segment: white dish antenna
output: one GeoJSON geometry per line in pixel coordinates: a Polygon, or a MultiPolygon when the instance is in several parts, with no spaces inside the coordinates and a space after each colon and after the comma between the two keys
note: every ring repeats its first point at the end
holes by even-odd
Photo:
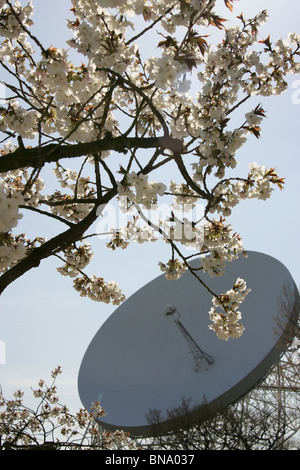
{"type": "MultiPolygon", "coordinates": [[[[240,338],[227,341],[220,340],[208,327],[210,322],[208,312],[212,305],[212,295],[187,271],[180,279],[170,281],[161,275],[143,287],[117,308],[99,330],[88,347],[80,368],[78,380],[79,395],[84,406],[89,409],[94,401],[99,401],[108,414],[100,423],[104,428],[128,430],[132,436],[147,436],[176,426],[177,419],[169,419],[168,410],[179,409],[184,399],[188,400],[192,409],[183,417],[187,426],[211,417],[244,395],[263,378],[270,368],[278,359],[292,338],[296,319],[299,313],[299,300],[297,288],[289,272],[278,260],[261,253],[250,251],[247,259],[243,258],[228,264],[225,275],[220,278],[211,278],[207,275],[201,276],[213,292],[220,294],[231,288],[238,277],[244,278],[252,290],[241,306],[245,330],[240,338]],[[159,410],[163,421],[155,427],[148,421],[152,411],[159,410]]],[[[195,260],[190,264],[195,267],[200,263],[195,260]]]]}

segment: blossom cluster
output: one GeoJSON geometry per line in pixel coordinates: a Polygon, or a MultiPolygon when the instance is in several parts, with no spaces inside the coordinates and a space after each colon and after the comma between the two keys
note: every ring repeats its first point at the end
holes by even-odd
{"type": "Polygon", "coordinates": [[[102,431],[97,421],[105,416],[106,412],[98,402],[93,403],[89,412],[86,408],[79,409],[74,415],[65,405],[60,404],[56,384],[57,376],[63,372],[59,366],[51,372],[53,382],[48,386],[44,380],[40,380],[37,388],[33,389],[33,396],[40,401],[35,409],[31,409],[24,404],[24,392],[17,390],[14,394],[14,399],[6,400],[1,392],[0,397],[0,448],[10,450],[22,450],[35,448],[53,450],[65,449],[70,450],[90,450],[94,449],[109,450],[121,449],[134,450],[138,448],[136,443],[130,438],[128,433],[121,430],[112,431],[102,431]]]}
{"type": "Polygon", "coordinates": [[[82,297],[87,297],[95,301],[106,303],[111,303],[114,305],[118,305],[125,300],[125,295],[121,291],[119,287],[117,282],[113,281],[109,281],[105,282],[103,278],[93,275],[89,277],[85,275],[84,276],[76,278],[73,283],[75,289],[79,292],[82,297]]]}
{"type": "MultiPolygon", "coordinates": [[[[22,35],[24,32],[18,20],[10,11],[7,6],[7,1],[1,0],[0,5],[2,15],[2,19],[3,23],[1,25],[1,35],[5,37],[14,37],[18,35],[22,35]]],[[[17,10],[18,15],[20,20],[24,25],[28,26],[32,26],[32,21],[30,18],[33,12],[33,6],[31,1],[26,4],[23,8],[20,1],[16,1],[14,6],[17,10]]]]}
{"type": "Polygon", "coordinates": [[[14,237],[10,234],[4,233],[0,233],[0,273],[5,271],[16,263],[20,260],[25,256],[26,250],[23,237],[20,236],[14,237]]]}
{"type": "Polygon", "coordinates": [[[19,211],[19,206],[22,201],[22,196],[14,191],[8,191],[4,184],[0,184],[0,271],[1,273],[24,257],[26,250],[23,242],[23,238],[19,236],[16,239],[11,233],[12,228],[17,226],[18,222],[22,216],[19,211]]]}
{"type": "MultiPolygon", "coordinates": [[[[121,198],[119,207],[120,211],[125,211],[125,215],[129,219],[126,225],[117,227],[110,226],[107,232],[98,234],[100,239],[102,236],[109,237],[109,241],[106,245],[107,248],[114,250],[118,248],[126,249],[131,242],[141,244],[147,242],[153,242],[162,239],[167,242],[171,241],[175,241],[186,247],[197,250],[201,249],[203,242],[203,236],[204,230],[200,220],[198,224],[193,222],[192,217],[188,218],[184,211],[180,211],[176,212],[173,205],[165,205],[149,204],[150,210],[146,207],[136,204],[132,204],[131,200],[123,197],[121,198]],[[135,210],[138,215],[131,214],[135,210]],[[127,214],[128,206],[131,212],[127,214]]],[[[108,222],[114,223],[116,217],[112,217],[108,222]]],[[[186,205],[187,212],[191,209],[190,205],[186,205]]],[[[99,228],[104,224],[99,223],[99,228]]]]}
{"type": "MultiPolygon", "coordinates": [[[[64,48],[53,46],[46,48],[33,32],[33,3],[7,2],[0,0],[0,63],[15,81],[4,83],[10,93],[0,106],[0,131],[3,135],[0,162],[12,154],[11,162],[17,162],[33,144],[35,160],[32,169],[24,167],[24,157],[18,168],[0,174],[0,271],[4,272],[27,255],[44,238],[40,237],[31,242],[23,235],[14,235],[18,222],[26,209],[68,225],[71,233],[78,224],[86,221],[93,210],[115,198],[127,201],[122,210],[129,216],[134,210],[138,213],[123,227],[112,227],[107,248],[114,250],[120,246],[123,250],[133,241],[139,243],[157,240],[161,234],[173,249],[175,242],[198,253],[200,257],[200,269],[211,276],[222,276],[227,263],[244,253],[241,238],[224,220],[239,203],[246,199],[269,199],[276,185],[281,189],[284,182],[274,170],[252,162],[247,177],[228,178],[226,174],[237,167],[236,154],[251,136],[259,137],[265,113],[260,105],[247,107],[237,123],[232,119],[235,110],[248,105],[252,99],[280,94],[287,89],[286,75],[299,73],[300,34],[290,33],[286,40],[259,39],[259,28],[267,21],[265,10],[248,20],[241,14],[237,25],[224,28],[224,20],[214,10],[216,2],[211,0],[116,0],[71,0],[71,19],[67,19],[67,27],[72,36],[64,48]],[[142,211],[156,209],[159,199],[171,196],[168,215],[153,222],[143,215],[142,211]],[[209,45],[205,28],[215,28],[224,33],[218,45],[209,45]],[[55,184],[46,187],[43,174],[50,180],[46,163],[54,162],[55,184]],[[75,169],[63,167],[64,150],[72,162],[78,154],[82,158],[75,169]],[[172,171],[161,177],[160,169],[169,164],[178,172],[181,180],[177,181],[172,171]],[[186,217],[200,204],[205,206],[201,217],[186,217]],[[153,48],[143,49],[149,30],[153,35],[153,48]],[[84,144],[99,143],[99,152],[91,153],[84,144]],[[196,76],[194,93],[189,94],[188,86],[196,76]],[[180,141],[181,149],[171,147],[172,140],[180,141]],[[122,153],[122,165],[117,162],[115,153],[122,153]],[[136,141],[127,149],[128,136],[136,141]],[[160,146],[163,138],[169,140],[169,146],[160,146]],[[159,175],[159,181],[149,177],[150,173],[159,175]],[[177,210],[184,212],[182,218],[173,213],[177,210]],[[113,143],[108,150],[102,141],[113,143]],[[146,146],[139,144],[148,138],[146,146]]],[[[76,245],[78,239],[75,235],[68,246],[58,247],[48,255],[62,253],[64,264],[58,271],[74,280],[74,287],[81,295],[97,301],[119,303],[125,299],[117,283],[83,273],[93,256],[90,244],[76,245]]],[[[183,254],[181,262],[173,257],[166,263],[160,263],[160,268],[170,280],[184,274],[187,267],[183,254]]],[[[225,0],[225,5],[232,10],[233,1],[225,0]]]]}
{"type": "Polygon", "coordinates": [[[106,247],[114,251],[118,248],[126,249],[131,242],[135,242],[140,244],[146,242],[152,241],[153,242],[157,240],[158,236],[156,232],[147,224],[142,224],[139,216],[133,216],[132,220],[129,220],[126,226],[115,229],[116,228],[111,228],[109,232],[110,237],[110,241],[106,245],[106,247]]]}
{"type": "Polygon", "coordinates": [[[62,267],[57,268],[58,272],[63,275],[73,278],[79,275],[84,268],[89,264],[94,255],[93,250],[92,252],[91,244],[85,243],[79,247],[75,246],[71,246],[65,249],[64,253],[64,257],[65,263],[62,267]]]}
{"type": "Polygon", "coordinates": [[[4,272],[22,259],[29,250],[35,246],[35,242],[44,243],[43,237],[38,237],[35,241],[31,241],[23,234],[14,235],[12,232],[15,227],[17,227],[19,220],[23,218],[23,214],[20,211],[20,206],[25,206],[36,207],[39,203],[40,196],[44,183],[38,175],[29,185],[29,173],[25,170],[15,170],[17,171],[8,172],[4,177],[0,178],[0,272],[4,272]]]}
{"type": "Polygon", "coordinates": [[[85,202],[86,199],[93,199],[95,196],[95,192],[93,187],[90,183],[89,177],[80,176],[77,172],[69,168],[65,169],[62,165],[57,164],[54,170],[55,175],[62,188],[69,190],[69,193],[62,194],[61,191],[57,190],[49,197],[45,200],[50,207],[52,213],[73,222],[77,222],[87,216],[93,207],[93,204],[85,202]],[[81,204],[80,200],[84,201],[81,204]]]}
{"type": "Polygon", "coordinates": [[[242,241],[239,235],[231,232],[234,232],[230,224],[225,224],[226,220],[221,217],[219,220],[214,220],[204,225],[204,242],[201,250],[206,254],[201,255],[201,266],[204,272],[207,272],[210,276],[219,277],[224,274],[226,263],[237,259],[239,255],[244,253],[242,241]]]}
{"type": "MultiPolygon", "coordinates": [[[[95,121],[101,120],[102,112],[101,106],[109,87],[108,75],[102,70],[110,68],[121,74],[127,72],[134,84],[139,84],[141,78],[149,83],[155,83],[158,90],[153,99],[156,107],[161,108],[162,91],[175,89],[179,76],[189,71],[189,63],[206,67],[197,75],[203,86],[195,102],[178,92],[163,98],[169,101],[168,106],[174,110],[174,118],[170,123],[172,131],[187,135],[198,135],[210,148],[212,154],[218,149],[212,147],[211,135],[220,130],[220,124],[224,121],[228,107],[237,101],[240,88],[250,94],[258,93],[264,95],[280,93],[287,88],[283,77],[289,72],[295,73],[299,71],[298,65],[293,58],[292,46],[299,43],[298,35],[290,35],[287,41],[278,41],[269,51],[270,63],[263,63],[262,53],[247,50],[257,42],[257,28],[266,21],[266,14],[259,14],[250,22],[242,21],[242,27],[227,28],[226,38],[221,47],[205,49],[205,56],[200,46],[203,42],[202,36],[193,36],[185,45],[184,54],[180,52],[184,45],[176,44],[175,33],[177,28],[189,25],[190,17],[194,17],[197,2],[184,2],[184,7],[170,2],[149,2],[150,19],[154,21],[162,15],[161,25],[171,36],[172,40],[163,45],[161,57],[150,57],[143,72],[137,59],[137,43],[126,43],[129,28],[135,26],[122,15],[145,15],[145,2],[119,2],[115,6],[121,16],[111,14],[104,3],[73,0],[76,21],[69,21],[69,27],[75,36],[68,44],[87,58],[87,63],[76,66],[70,61],[66,50],[52,47],[43,52],[42,60],[27,70],[25,65],[32,52],[29,44],[23,42],[22,60],[24,77],[32,86],[37,99],[42,99],[51,90],[52,101],[45,111],[45,119],[41,119],[41,113],[36,109],[27,109],[17,100],[10,100],[8,110],[2,110],[1,128],[16,131],[23,137],[32,138],[37,135],[39,125],[47,135],[58,131],[65,139],[86,141],[99,136],[99,129],[95,121]],[[178,117],[174,100],[184,105],[183,111],[178,117]],[[206,131],[210,131],[210,139],[206,139],[206,131]],[[169,8],[173,9],[170,15],[165,15],[169,8]],[[235,53],[238,46],[239,54],[235,53]]],[[[28,39],[28,35],[21,28],[14,15],[6,9],[6,33],[11,35],[11,40],[19,40],[20,33],[28,39]]],[[[25,26],[29,28],[33,9],[31,2],[24,8],[17,1],[16,10],[20,14],[25,26]]],[[[226,164],[232,164],[230,133],[225,132],[218,145],[224,146],[227,151],[222,157],[226,164]]],[[[10,62],[17,51],[10,43],[4,43],[2,55],[10,62]]],[[[108,109],[105,130],[113,131],[118,124],[112,111],[108,109]]],[[[122,90],[118,88],[115,92],[116,99],[128,106],[128,99],[122,90]]],[[[200,14],[194,25],[204,25],[205,21],[200,14]]]]}
{"type": "Polygon", "coordinates": [[[127,197],[129,202],[135,204],[141,205],[149,209],[155,204],[156,204],[158,196],[163,196],[167,188],[165,184],[157,182],[148,181],[148,175],[138,174],[135,172],[131,172],[126,175],[126,181],[118,184],[118,193],[120,197],[127,197]]]}
{"type": "Polygon", "coordinates": [[[198,202],[199,198],[195,192],[191,189],[190,189],[188,185],[184,183],[179,184],[172,180],[170,183],[169,188],[170,192],[174,195],[174,200],[172,205],[176,210],[180,209],[186,212],[193,209],[198,202]]]}
{"type": "Polygon", "coordinates": [[[255,162],[249,165],[249,172],[246,178],[241,178],[224,180],[217,184],[214,190],[214,194],[218,199],[219,203],[216,211],[225,216],[231,215],[232,210],[241,200],[250,199],[256,199],[265,200],[271,197],[275,185],[282,189],[284,182],[284,178],[279,178],[274,168],[267,170],[264,165],[259,165],[255,162]]]}
{"type": "Polygon", "coordinates": [[[214,323],[208,327],[214,331],[220,339],[227,340],[231,338],[237,338],[241,336],[244,330],[244,328],[240,321],[242,317],[241,313],[238,309],[240,305],[245,299],[245,298],[251,291],[251,289],[247,289],[246,283],[242,278],[238,278],[235,283],[232,289],[231,289],[225,293],[213,298],[214,307],[212,307],[209,313],[210,320],[214,323]],[[223,312],[217,312],[217,308],[223,309],[223,312]]]}
{"type": "MultiPolygon", "coordinates": [[[[45,185],[44,181],[39,174],[32,176],[27,169],[21,169],[8,172],[2,177],[2,184],[5,189],[6,193],[8,193],[9,197],[13,197],[18,200],[18,206],[23,205],[23,206],[38,207],[40,204],[41,200],[45,199],[43,192],[45,185]]],[[[20,216],[21,219],[21,213],[20,216]]]]}
{"type": "Polygon", "coordinates": [[[181,262],[176,258],[175,259],[171,259],[166,263],[159,262],[159,266],[161,271],[165,273],[165,275],[166,279],[171,280],[175,280],[180,278],[187,270],[188,269],[186,265],[181,262]]]}
{"type": "Polygon", "coordinates": [[[9,232],[12,228],[17,226],[19,219],[23,217],[19,212],[19,205],[23,202],[23,198],[17,193],[13,191],[8,192],[4,185],[5,184],[0,184],[0,232],[4,233],[9,232]]]}
{"type": "Polygon", "coordinates": [[[88,276],[82,271],[90,262],[94,255],[90,244],[86,242],[80,246],[71,246],[64,250],[64,265],[56,269],[62,275],[74,278],[73,285],[75,290],[79,292],[82,297],[87,297],[95,301],[117,305],[124,301],[125,297],[122,293],[118,285],[115,281],[110,281],[106,282],[100,277],[94,275],[88,276]]]}

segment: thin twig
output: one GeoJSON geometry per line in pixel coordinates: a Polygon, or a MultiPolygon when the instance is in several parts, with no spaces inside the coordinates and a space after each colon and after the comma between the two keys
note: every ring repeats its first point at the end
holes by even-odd
{"type": "Polygon", "coordinates": [[[73,223],[57,215],[42,210],[35,207],[30,206],[26,205],[20,205],[19,207],[22,209],[30,210],[37,213],[47,216],[63,223],[71,227],[74,225],[73,223]]]}

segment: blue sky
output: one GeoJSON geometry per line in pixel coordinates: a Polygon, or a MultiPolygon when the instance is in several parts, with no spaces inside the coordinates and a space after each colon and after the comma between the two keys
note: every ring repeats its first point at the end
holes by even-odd
{"type": "MultiPolygon", "coordinates": [[[[57,261],[49,259],[17,281],[4,292],[0,300],[0,340],[6,351],[6,364],[0,364],[0,382],[5,395],[9,396],[19,387],[28,393],[30,386],[34,387],[40,378],[48,379],[51,370],[59,364],[64,372],[58,379],[59,394],[62,401],[75,410],[81,406],[77,393],[77,376],[82,357],[91,340],[107,317],[115,310],[114,306],[97,303],[82,298],[72,289],[72,280],[63,277],[56,271],[57,261]]],[[[241,174],[246,174],[249,163],[254,162],[276,168],[279,175],[287,178],[285,191],[276,190],[269,202],[251,201],[242,203],[234,212],[229,220],[242,237],[246,249],[263,252],[276,258],[288,268],[298,286],[300,285],[300,269],[298,245],[300,232],[298,219],[300,162],[299,139],[300,105],[294,98],[300,98],[300,76],[291,76],[289,80],[289,89],[281,96],[253,102],[253,108],[261,102],[268,116],[262,123],[262,135],[260,139],[250,138],[245,146],[238,153],[241,174]]],[[[96,239],[93,244],[96,253],[89,271],[102,276],[107,280],[117,280],[127,297],[159,274],[158,261],[167,261],[169,254],[164,242],[131,246],[126,250],[112,252],[106,249],[101,241],[96,239]]],[[[299,0],[288,0],[284,3],[272,0],[242,0],[235,5],[236,14],[253,15],[265,8],[269,12],[270,18],[262,33],[262,40],[270,33],[273,40],[280,36],[285,38],[288,32],[299,32],[300,6],[299,0]]],[[[36,0],[35,30],[46,47],[52,45],[63,47],[66,36],[64,28],[65,18],[70,16],[69,10],[71,6],[67,0],[57,0],[50,2],[36,0]]],[[[22,230],[30,232],[32,225],[46,222],[32,216],[28,222],[22,221],[22,230]]],[[[107,358],[109,363],[109,350],[107,358]]]]}

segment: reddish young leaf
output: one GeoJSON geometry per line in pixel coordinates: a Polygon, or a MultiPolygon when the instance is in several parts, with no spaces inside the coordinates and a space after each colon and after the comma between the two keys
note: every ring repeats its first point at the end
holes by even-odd
{"type": "Polygon", "coordinates": [[[258,126],[255,126],[251,127],[247,127],[247,128],[256,138],[260,138],[260,134],[261,128],[258,126]]]}
{"type": "Polygon", "coordinates": [[[270,50],[271,51],[272,49],[270,39],[270,35],[264,40],[258,42],[266,45],[266,50],[270,50]]]}
{"type": "Polygon", "coordinates": [[[260,106],[262,105],[256,105],[258,106],[254,109],[254,113],[257,115],[264,117],[266,117],[264,109],[260,106]]]}
{"type": "Polygon", "coordinates": [[[152,8],[148,6],[144,6],[143,13],[143,17],[145,21],[149,21],[151,19],[152,13],[152,8]]]}
{"type": "Polygon", "coordinates": [[[207,41],[203,38],[207,36],[198,36],[200,37],[196,38],[196,41],[201,53],[202,53],[203,56],[208,47],[208,45],[207,41]]]}
{"type": "Polygon", "coordinates": [[[177,47],[177,41],[173,38],[170,36],[165,37],[164,35],[165,39],[166,40],[158,42],[158,47],[165,47],[167,48],[172,46],[177,47]]]}
{"type": "Polygon", "coordinates": [[[223,23],[227,21],[227,20],[216,15],[210,15],[208,18],[209,24],[213,26],[215,26],[219,29],[225,28],[224,27],[223,23]]]}

